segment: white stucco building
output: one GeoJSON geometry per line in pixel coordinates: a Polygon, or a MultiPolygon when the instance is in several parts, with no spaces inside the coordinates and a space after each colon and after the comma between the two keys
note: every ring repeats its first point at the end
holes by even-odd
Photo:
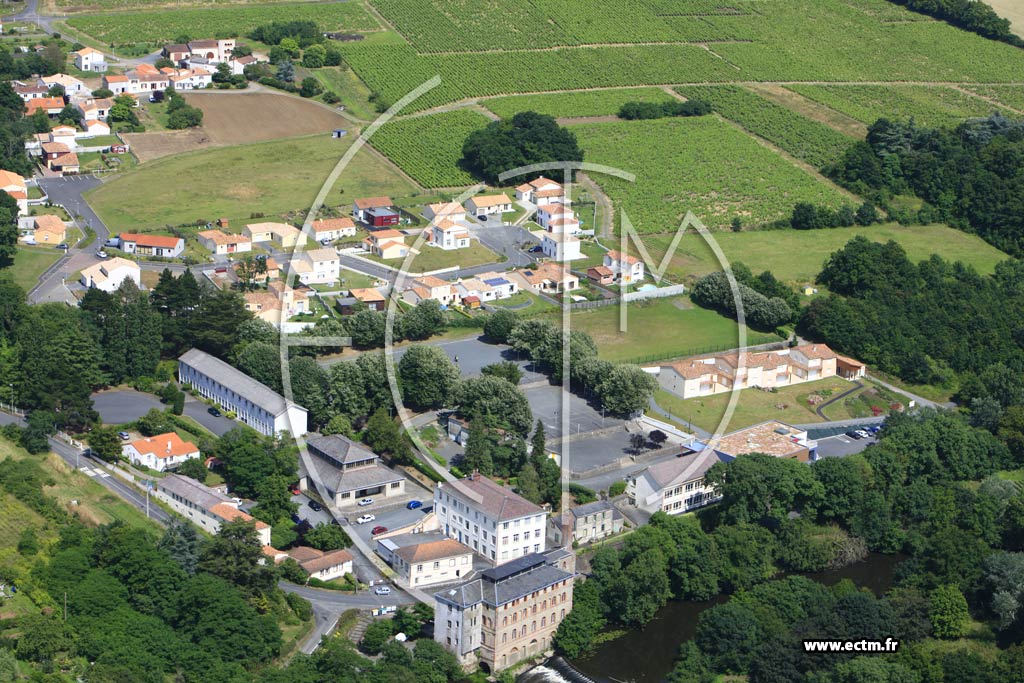
{"type": "Polygon", "coordinates": [[[160,472],[177,467],[187,460],[200,457],[200,450],[195,444],[183,440],[175,431],[137,440],[122,446],[122,455],[127,458],[132,464],[141,465],[160,472]]]}
{"type": "Polygon", "coordinates": [[[211,399],[227,411],[235,413],[238,420],[266,435],[276,435],[284,430],[298,436],[307,431],[307,410],[221,360],[200,350],[191,349],[180,357],[178,370],[179,382],[190,385],[201,396],[211,399]]]}
{"type": "Polygon", "coordinates": [[[115,292],[125,280],[131,280],[137,287],[141,287],[141,269],[137,263],[121,257],[114,257],[107,260],[90,266],[82,270],[80,280],[83,286],[87,288],[95,288],[107,292],[115,292]]]}
{"type": "Polygon", "coordinates": [[[271,527],[262,521],[253,519],[250,515],[239,509],[237,501],[188,477],[172,474],[156,480],[154,484],[153,495],[168,505],[175,512],[211,534],[216,534],[223,523],[239,519],[253,523],[262,545],[270,545],[271,527]]]}

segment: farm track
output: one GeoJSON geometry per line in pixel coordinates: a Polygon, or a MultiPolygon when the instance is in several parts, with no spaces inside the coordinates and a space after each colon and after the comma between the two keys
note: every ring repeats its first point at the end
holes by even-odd
{"type": "Polygon", "coordinates": [[[954,89],[964,94],[974,98],[979,99],[991,105],[1007,109],[1019,115],[1024,116],[1024,111],[1006,104],[998,101],[993,98],[972,91],[961,85],[956,86],[950,86],[954,89]]]}

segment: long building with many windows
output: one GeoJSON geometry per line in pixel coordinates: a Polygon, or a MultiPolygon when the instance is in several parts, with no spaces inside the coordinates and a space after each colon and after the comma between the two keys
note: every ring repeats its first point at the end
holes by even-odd
{"type": "Polygon", "coordinates": [[[200,350],[191,349],[179,358],[178,374],[180,383],[189,386],[202,396],[212,400],[227,411],[234,413],[237,419],[263,434],[272,436],[284,431],[297,435],[305,434],[307,430],[307,410],[221,360],[200,350]]]}
{"type": "Polygon", "coordinates": [[[438,484],[434,491],[434,510],[443,533],[470,547],[478,554],[496,565],[545,550],[546,514],[543,509],[490,479],[475,472],[466,478],[447,483],[438,484]]]}

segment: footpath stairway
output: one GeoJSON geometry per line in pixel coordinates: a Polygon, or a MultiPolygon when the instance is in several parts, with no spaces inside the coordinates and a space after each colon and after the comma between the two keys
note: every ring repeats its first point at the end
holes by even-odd
{"type": "Polygon", "coordinates": [[[358,620],[349,631],[347,638],[356,644],[358,644],[368,627],[374,620],[369,611],[364,610],[359,613],[358,620]]]}

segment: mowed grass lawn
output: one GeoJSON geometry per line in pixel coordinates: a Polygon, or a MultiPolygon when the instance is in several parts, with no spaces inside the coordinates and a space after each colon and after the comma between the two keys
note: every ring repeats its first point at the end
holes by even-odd
{"type": "Polygon", "coordinates": [[[2,270],[0,274],[9,274],[15,282],[27,292],[36,285],[41,274],[61,257],[62,252],[56,249],[40,247],[36,248],[24,247],[18,247],[14,261],[11,266],[2,270]]]}
{"type": "MultiPolygon", "coordinates": [[[[686,296],[681,296],[630,303],[627,308],[627,332],[619,332],[620,306],[614,305],[588,310],[574,310],[571,314],[571,329],[584,331],[592,336],[598,347],[600,357],[615,362],[629,361],[641,363],[733,348],[737,347],[738,331],[736,322],[717,313],[694,306],[686,296]]],[[[748,343],[754,344],[780,340],[778,335],[749,332],[748,343]]],[[[550,316],[561,316],[557,311],[550,316]]]]}
{"type": "MultiPolygon", "coordinates": [[[[308,209],[329,173],[355,139],[354,132],[339,140],[319,135],[183,154],[154,161],[105,183],[88,194],[89,203],[112,230],[155,231],[167,226],[226,217],[234,224],[270,220],[290,211],[308,209]],[[255,211],[264,214],[265,218],[251,218],[255,211]]],[[[350,203],[357,197],[385,195],[400,196],[414,193],[417,189],[391,166],[366,150],[359,150],[329,192],[326,203],[331,206],[350,203]]]]}
{"type": "MultiPolygon", "coordinates": [[[[874,226],[801,231],[783,230],[714,233],[713,237],[729,260],[741,261],[757,273],[768,269],[781,280],[797,284],[812,283],[830,254],[840,249],[858,234],[879,242],[893,240],[901,244],[913,262],[925,260],[935,253],[950,261],[962,261],[984,274],[991,274],[998,262],[1008,259],[1007,255],[976,236],[943,225],[907,226],[886,224],[874,226]]],[[[722,268],[709,246],[699,234],[688,232],[682,239],[668,269],[669,279],[688,281],[722,268]]],[[[671,241],[673,235],[645,235],[641,239],[658,264],[671,241]]]]}
{"type": "MultiPolygon", "coordinates": [[[[784,387],[775,392],[770,392],[752,388],[742,390],[734,413],[725,431],[731,431],[774,419],[793,424],[807,424],[825,421],[813,411],[815,406],[808,402],[808,397],[815,393],[823,394],[826,400],[854,387],[852,383],[836,377],[784,387]]],[[[715,431],[724,414],[730,397],[730,392],[689,399],[684,399],[659,389],[654,397],[659,406],[679,419],[687,421],[708,431],[715,431]]]]}
{"type": "MultiPolygon", "coordinates": [[[[412,260],[409,267],[409,272],[427,272],[457,266],[461,268],[466,268],[491,263],[497,263],[507,260],[476,241],[471,239],[470,246],[462,249],[448,250],[432,247],[424,244],[419,247],[419,253],[412,260]]],[[[371,255],[367,257],[397,268],[401,267],[405,259],[395,259],[385,260],[371,255]]]]}

